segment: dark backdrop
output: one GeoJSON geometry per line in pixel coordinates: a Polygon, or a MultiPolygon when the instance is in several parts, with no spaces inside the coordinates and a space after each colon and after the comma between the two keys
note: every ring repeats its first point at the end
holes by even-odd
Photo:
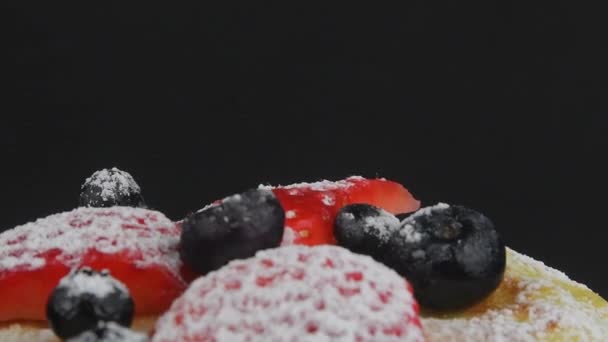
{"type": "Polygon", "coordinates": [[[81,181],[97,169],[114,166],[130,171],[142,186],[147,203],[176,219],[219,197],[265,182],[278,183],[341,178],[352,174],[379,175],[402,182],[427,205],[440,201],[465,204],[483,211],[493,219],[509,245],[564,271],[607,297],[608,283],[604,270],[607,230],[604,210],[607,113],[606,36],[600,10],[556,2],[547,6],[494,2],[435,4],[417,0],[397,9],[373,2],[361,7],[314,7],[308,3],[274,6],[258,1],[237,5],[209,5],[202,1],[196,4],[133,7],[102,2],[63,8],[53,1],[36,6],[3,4],[9,36],[1,46],[8,59],[2,78],[9,90],[2,93],[0,134],[2,191],[0,230],[76,206],[81,181]]]}

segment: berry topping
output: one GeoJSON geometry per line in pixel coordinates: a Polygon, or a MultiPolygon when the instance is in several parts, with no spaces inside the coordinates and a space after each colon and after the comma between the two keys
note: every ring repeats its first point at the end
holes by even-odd
{"type": "Polygon", "coordinates": [[[334,233],[338,244],[354,252],[369,255],[373,257],[377,257],[379,253],[383,253],[394,231],[398,229],[400,222],[395,216],[380,208],[366,204],[353,204],[344,207],[340,210],[336,218],[334,228],[334,233]]]}
{"type": "Polygon", "coordinates": [[[125,285],[111,277],[106,270],[99,273],[88,268],[83,268],[71,273],[62,279],[52,293],[47,304],[47,317],[55,334],[63,339],[73,337],[85,331],[96,328],[99,322],[115,322],[124,326],[130,326],[133,318],[134,304],[125,285]]]}
{"type": "Polygon", "coordinates": [[[380,341],[422,341],[423,337],[418,316],[418,308],[408,283],[394,271],[366,256],[355,254],[336,246],[289,246],[258,252],[254,258],[233,261],[224,267],[194,281],[189,288],[158,321],[152,341],[380,341]]]}
{"type": "Polygon", "coordinates": [[[144,335],[131,330],[113,322],[100,322],[96,328],[88,330],[77,336],[66,340],[66,342],[145,342],[149,339],[144,335]]]}
{"type": "Polygon", "coordinates": [[[492,292],[501,282],[506,264],[506,255],[505,246],[495,229],[493,223],[481,213],[461,206],[450,206],[446,204],[440,204],[421,209],[404,220],[398,230],[392,235],[386,255],[380,260],[411,281],[418,301],[423,307],[442,310],[463,308],[479,301],[492,292]]]}
{"type": "Polygon", "coordinates": [[[315,245],[322,244],[335,244],[336,240],[334,236],[334,221],[339,209],[348,204],[363,203],[374,205],[394,214],[416,211],[419,207],[419,203],[401,184],[383,179],[367,179],[356,176],[335,182],[323,181],[312,183],[303,183],[277,187],[261,186],[261,188],[272,189],[286,211],[286,227],[283,245],[296,244],[315,245]]]}
{"type": "Polygon", "coordinates": [[[108,269],[114,277],[127,286],[135,303],[136,313],[147,314],[157,314],[167,309],[171,303],[187,286],[181,275],[182,266],[178,250],[180,229],[161,213],[139,208],[114,207],[110,208],[79,208],[72,211],[54,215],[0,233],[0,303],[0,321],[25,319],[30,320],[45,320],[45,308],[48,297],[61,278],[67,275],[71,269],[86,266],[99,270],[108,269]]]}
{"type": "Polygon", "coordinates": [[[89,207],[110,207],[115,206],[146,207],[139,185],[135,181],[133,177],[127,172],[114,168],[110,169],[103,169],[94,173],[91,177],[87,178],[81,188],[79,205],[89,207]]]}
{"type": "Polygon", "coordinates": [[[182,226],[180,253],[182,260],[194,271],[204,274],[219,268],[234,259],[251,257],[259,250],[277,247],[280,243],[283,235],[285,220],[285,214],[281,205],[273,193],[267,190],[255,189],[229,197],[218,203],[191,215],[183,221],[182,226]]]}

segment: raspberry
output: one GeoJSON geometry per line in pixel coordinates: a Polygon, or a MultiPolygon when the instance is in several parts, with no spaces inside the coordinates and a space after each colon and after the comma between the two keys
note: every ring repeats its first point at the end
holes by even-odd
{"type": "Polygon", "coordinates": [[[418,315],[418,306],[413,297],[409,284],[395,272],[369,257],[352,253],[341,247],[328,245],[311,247],[295,245],[261,251],[249,259],[232,261],[222,268],[196,280],[189,288],[158,321],[152,341],[327,341],[423,341],[423,336],[418,315]]]}

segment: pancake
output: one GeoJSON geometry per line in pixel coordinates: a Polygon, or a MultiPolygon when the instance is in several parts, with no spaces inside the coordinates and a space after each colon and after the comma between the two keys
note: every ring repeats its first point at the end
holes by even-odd
{"type": "Polygon", "coordinates": [[[608,303],[586,286],[571,280],[563,273],[546,266],[543,263],[507,248],[507,265],[504,279],[496,291],[482,302],[463,311],[449,314],[441,314],[424,311],[421,316],[425,334],[428,341],[605,341],[608,337],[608,303]]]}
{"type": "MultiPolygon", "coordinates": [[[[450,313],[422,312],[421,317],[425,335],[428,341],[600,341],[608,338],[608,302],[584,285],[571,280],[563,273],[547,266],[540,262],[507,248],[507,265],[504,279],[496,291],[482,302],[463,311],[450,313]]],[[[58,341],[44,322],[13,322],[0,324],[0,341],[13,342],[29,341],[36,342],[58,341]]],[[[136,331],[148,332],[152,330],[156,317],[136,317],[133,327],[136,331]]]]}

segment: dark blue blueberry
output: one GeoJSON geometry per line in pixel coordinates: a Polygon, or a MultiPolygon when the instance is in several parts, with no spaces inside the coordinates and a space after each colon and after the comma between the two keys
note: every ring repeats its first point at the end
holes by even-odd
{"type": "Polygon", "coordinates": [[[147,342],[148,340],[147,336],[112,322],[100,322],[97,327],[91,330],[88,330],[70,339],[66,340],[66,342],[147,342]]]}
{"type": "Polygon", "coordinates": [[[100,322],[114,322],[127,327],[131,325],[134,312],[134,303],[127,289],[124,285],[113,278],[105,270],[100,273],[87,268],[83,268],[71,273],[62,279],[52,293],[47,303],[47,317],[54,332],[63,339],[71,338],[88,330],[94,330],[100,322]]]}
{"type": "Polygon", "coordinates": [[[145,208],[146,206],[139,186],[128,172],[123,171],[116,168],[106,169],[97,171],[87,179],[81,187],[79,205],[89,207],[106,207],[119,206],[140,207],[145,208]]]}
{"type": "Polygon", "coordinates": [[[285,221],[285,213],[279,201],[270,190],[255,189],[224,199],[221,204],[211,206],[191,215],[184,220],[182,227],[180,250],[181,259],[195,271],[202,274],[218,269],[232,260],[251,257],[259,250],[277,247],[282,240],[285,221]]]}
{"type": "Polygon", "coordinates": [[[395,215],[398,220],[401,221],[402,221],[413,214],[412,212],[408,213],[403,213],[395,215]]]}
{"type": "Polygon", "coordinates": [[[399,226],[399,220],[393,215],[380,208],[366,204],[352,204],[341,208],[336,217],[334,224],[334,235],[338,244],[356,253],[369,255],[377,259],[381,259],[392,234],[399,226]]]}
{"type": "Polygon", "coordinates": [[[506,264],[506,255],[505,246],[495,229],[494,225],[487,217],[480,213],[462,206],[450,206],[445,204],[438,205],[421,209],[403,220],[400,227],[393,235],[386,253],[382,261],[408,279],[413,284],[415,297],[424,308],[439,310],[450,310],[464,308],[480,301],[496,289],[502,280],[506,264]]]}

